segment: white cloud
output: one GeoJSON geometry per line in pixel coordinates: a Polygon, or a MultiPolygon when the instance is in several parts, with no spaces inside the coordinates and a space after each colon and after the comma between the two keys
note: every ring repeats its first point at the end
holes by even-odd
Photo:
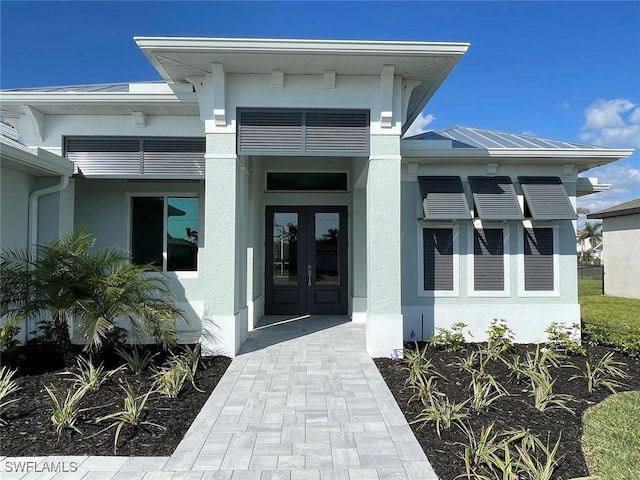
{"type": "Polygon", "coordinates": [[[640,148],[640,107],[628,99],[615,99],[611,100],[599,99],[585,109],[585,123],[581,130],[580,138],[587,142],[609,147],[625,147],[640,148]]]}
{"type": "Polygon", "coordinates": [[[422,112],[414,121],[405,134],[405,138],[423,133],[427,131],[426,127],[432,123],[436,118],[436,117],[431,114],[424,115],[422,112]]]}
{"type": "Polygon", "coordinates": [[[564,101],[561,105],[562,108],[565,109],[569,109],[571,108],[569,103],[566,101],[564,101]]]}
{"type": "Polygon", "coordinates": [[[606,184],[611,184],[611,188],[604,192],[579,197],[577,202],[579,207],[587,208],[590,212],[594,212],[640,197],[640,169],[627,161],[626,164],[610,165],[596,168],[584,173],[580,176],[597,177],[599,183],[606,184]]]}

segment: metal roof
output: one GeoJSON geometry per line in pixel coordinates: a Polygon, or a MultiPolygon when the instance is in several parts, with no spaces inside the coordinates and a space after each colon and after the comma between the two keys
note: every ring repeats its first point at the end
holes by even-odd
{"type": "Polygon", "coordinates": [[[453,140],[452,148],[508,149],[525,149],[530,150],[534,149],[583,150],[594,150],[603,149],[603,147],[596,146],[573,142],[563,141],[539,137],[533,135],[508,133],[499,131],[461,126],[455,126],[447,128],[428,132],[407,138],[411,140],[453,140]]]}
{"type": "Polygon", "coordinates": [[[603,210],[587,215],[587,218],[603,218],[620,216],[629,215],[640,213],[640,198],[632,200],[603,210]]]}
{"type": "MultiPolygon", "coordinates": [[[[81,92],[85,93],[108,92],[129,92],[130,81],[126,83],[112,83],[96,84],[80,85],[60,86],[38,87],[24,88],[2,89],[1,92],[37,92],[48,93],[59,92],[63,93],[68,92],[81,92]]],[[[161,81],[151,81],[147,82],[134,82],[147,84],[152,83],[165,83],[161,81]]]]}

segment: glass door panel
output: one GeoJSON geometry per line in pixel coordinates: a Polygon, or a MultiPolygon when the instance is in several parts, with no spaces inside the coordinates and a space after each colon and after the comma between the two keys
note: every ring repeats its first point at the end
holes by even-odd
{"type": "Polygon", "coordinates": [[[340,215],[336,212],[315,213],[314,225],[315,229],[315,285],[339,285],[340,281],[339,274],[339,251],[338,246],[340,226],[340,215]]]}
{"type": "Polygon", "coordinates": [[[298,280],[298,213],[294,212],[275,212],[273,218],[273,280],[275,284],[297,284],[298,280]]]}

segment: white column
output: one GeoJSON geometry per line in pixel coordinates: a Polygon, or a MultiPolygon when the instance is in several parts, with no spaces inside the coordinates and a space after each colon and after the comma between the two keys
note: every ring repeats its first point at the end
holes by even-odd
{"type": "MultiPolygon", "coordinates": [[[[391,147],[392,153],[376,153],[373,147],[368,168],[366,203],[367,221],[366,227],[367,237],[367,296],[368,314],[366,328],[366,345],[368,353],[372,356],[390,356],[393,351],[402,349],[403,333],[403,318],[401,312],[401,174],[401,162],[399,154],[399,138],[385,137],[383,146],[391,147]]],[[[372,136],[372,148],[374,144],[375,136],[372,136]]]]}
{"type": "Polygon", "coordinates": [[[235,134],[207,134],[207,142],[205,188],[205,234],[202,266],[204,301],[204,312],[201,339],[203,355],[218,354],[232,356],[236,354],[240,347],[242,339],[241,322],[238,310],[238,257],[239,253],[237,224],[239,214],[237,202],[238,198],[238,162],[234,150],[235,134]]]}

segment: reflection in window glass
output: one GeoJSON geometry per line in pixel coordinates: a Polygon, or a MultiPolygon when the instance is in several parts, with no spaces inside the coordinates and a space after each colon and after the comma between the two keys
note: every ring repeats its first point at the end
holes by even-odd
{"type": "Polygon", "coordinates": [[[315,213],[315,258],[316,262],[315,269],[315,284],[320,285],[339,285],[338,239],[339,229],[339,213],[315,213]]]}
{"type": "Polygon", "coordinates": [[[199,224],[199,198],[175,198],[169,197],[167,200],[167,271],[197,271],[197,266],[198,240],[199,224]]]}
{"type": "Polygon", "coordinates": [[[133,197],[131,200],[131,247],[132,263],[136,265],[143,265],[150,264],[161,268],[163,264],[163,221],[164,201],[163,197],[133,197]]]}
{"type": "Polygon", "coordinates": [[[274,283],[281,284],[293,284],[297,283],[298,277],[297,273],[298,265],[298,214],[293,212],[274,212],[273,231],[273,276],[274,283]]]}

